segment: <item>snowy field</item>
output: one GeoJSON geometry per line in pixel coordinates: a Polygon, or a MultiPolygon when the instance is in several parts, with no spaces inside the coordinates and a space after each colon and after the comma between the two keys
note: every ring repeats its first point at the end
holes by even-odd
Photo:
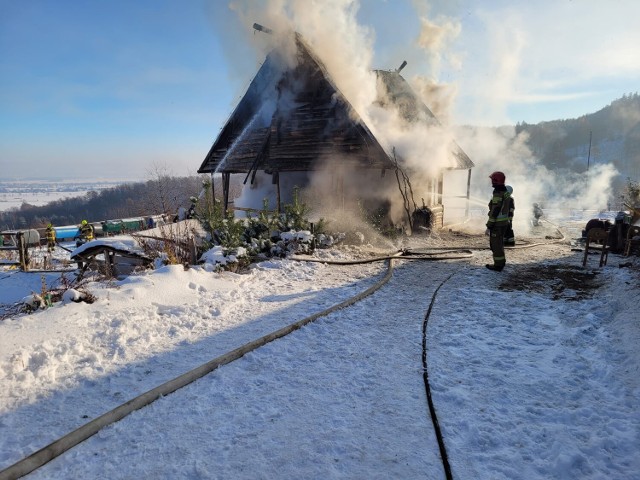
{"type": "Polygon", "coordinates": [[[131,180],[106,179],[102,180],[56,180],[26,180],[0,181],[0,211],[7,211],[13,208],[19,208],[24,202],[34,206],[42,206],[54,201],[66,198],[79,197],[86,195],[90,191],[97,191],[130,182],[131,180]]]}
{"type": "MultiPolygon", "coordinates": [[[[397,260],[390,282],[362,301],[322,318],[231,363],[115,423],[28,476],[34,479],[212,478],[216,479],[445,478],[428,410],[422,372],[422,327],[434,292],[442,283],[427,324],[427,362],[433,397],[454,479],[637,479],[640,466],[640,328],[637,297],[640,285],[639,259],[611,255],[606,267],[598,269],[596,256],[583,269],[581,252],[573,251],[569,243],[545,240],[552,227],[519,239],[519,245],[547,244],[507,251],[507,269],[500,274],[483,268],[491,257],[485,236],[452,232],[409,239],[403,246],[422,251],[453,246],[473,248],[473,257],[454,261],[397,260]]],[[[195,267],[169,266],[122,280],[88,287],[97,299],[93,304],[69,302],[0,322],[0,470],[7,467],[111,409],[218,356],[368,289],[385,275],[385,262],[345,266],[275,259],[254,266],[247,274],[215,273],[207,265],[195,267]]],[[[10,303],[41,287],[41,275],[0,270],[0,302],[10,303]]],[[[382,252],[367,246],[317,251],[323,260],[360,258],[382,252]]],[[[49,286],[59,279],[60,273],[43,275],[49,286]]]]}

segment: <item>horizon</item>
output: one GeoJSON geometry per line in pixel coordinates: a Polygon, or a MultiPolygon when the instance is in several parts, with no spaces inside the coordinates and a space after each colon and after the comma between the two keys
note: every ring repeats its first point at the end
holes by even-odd
{"type": "Polygon", "coordinates": [[[275,2],[238,0],[228,3],[151,1],[78,4],[74,2],[38,0],[24,4],[4,3],[0,27],[0,70],[0,157],[4,178],[33,179],[24,172],[49,172],[58,178],[88,178],[87,169],[100,178],[122,177],[144,182],[154,163],[170,164],[172,176],[193,176],[262,63],[268,47],[265,35],[252,29],[253,21],[268,26],[289,25],[307,36],[319,35],[313,29],[320,29],[345,50],[346,61],[371,69],[393,70],[406,60],[403,78],[431,92],[426,105],[447,125],[500,126],[578,118],[600,110],[625,95],[636,93],[640,71],[639,32],[634,25],[640,11],[638,2],[621,1],[602,6],[599,2],[515,4],[501,0],[485,2],[419,2],[408,0],[389,2],[332,0],[327,11],[309,8],[294,0],[276,3],[285,10],[274,10],[275,2]],[[343,19],[349,20],[350,31],[341,31],[343,19]]]}
{"type": "MultiPolygon", "coordinates": [[[[95,177],[81,176],[61,176],[58,171],[51,176],[43,176],[40,172],[38,177],[23,176],[5,176],[0,179],[0,184],[5,183],[31,183],[41,181],[50,183],[55,182],[76,184],[104,182],[105,183],[112,183],[120,185],[128,183],[143,183],[151,179],[155,174],[151,171],[155,168],[158,169],[158,165],[151,164],[146,167],[146,175],[135,178],[128,178],[108,177],[103,175],[99,175],[95,177]]],[[[537,125],[543,123],[550,123],[556,121],[576,120],[582,117],[588,116],[598,112],[606,108],[616,101],[629,94],[623,94],[623,96],[613,99],[608,103],[597,109],[571,118],[559,118],[539,121],[535,123],[521,122],[530,125],[537,125]]],[[[471,125],[456,125],[455,128],[483,128],[498,129],[506,127],[515,127],[517,123],[512,124],[500,125],[493,126],[471,125]]],[[[166,168],[168,176],[173,176],[181,178],[201,175],[196,170],[182,174],[176,174],[170,171],[170,167],[164,164],[159,168],[166,168]]]]}

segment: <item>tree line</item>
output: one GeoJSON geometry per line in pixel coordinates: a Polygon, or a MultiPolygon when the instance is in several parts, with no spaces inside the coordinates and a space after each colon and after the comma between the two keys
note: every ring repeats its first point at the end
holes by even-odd
{"type": "Polygon", "coordinates": [[[524,131],[528,136],[527,143],[534,154],[550,169],[566,168],[578,172],[587,171],[590,161],[612,163],[619,170],[623,177],[635,177],[638,173],[634,167],[640,164],[640,94],[632,93],[615,100],[609,105],[596,112],[573,119],[556,120],[531,124],[520,122],[516,125],[516,135],[524,131]]]}
{"type": "MultiPolygon", "coordinates": [[[[89,191],[84,196],[60,199],[41,206],[36,206],[24,203],[19,207],[0,213],[0,230],[34,228],[43,228],[50,222],[55,226],[79,224],[83,220],[91,222],[161,214],[166,214],[172,218],[180,207],[188,208],[191,202],[191,197],[198,197],[205,181],[209,180],[209,176],[199,176],[179,177],[167,175],[158,175],[153,179],[143,182],[123,184],[99,191],[89,191]]],[[[221,179],[215,179],[213,188],[216,198],[221,198],[222,194],[221,179]]]]}

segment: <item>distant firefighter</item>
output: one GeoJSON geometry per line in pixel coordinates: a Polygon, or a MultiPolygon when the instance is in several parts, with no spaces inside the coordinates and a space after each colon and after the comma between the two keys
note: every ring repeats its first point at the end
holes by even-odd
{"type": "Polygon", "coordinates": [[[544,215],[544,213],[542,209],[538,203],[534,203],[533,206],[533,225],[535,226],[539,226],[540,222],[540,218],[544,215]]]}
{"type": "Polygon", "coordinates": [[[79,235],[76,240],[76,245],[79,246],[94,239],[94,230],[92,225],[87,222],[88,221],[83,219],[79,227],[79,235]]]}
{"type": "Polygon", "coordinates": [[[54,228],[52,224],[50,223],[49,223],[46,228],[46,235],[48,251],[53,252],[55,248],[56,244],[56,233],[54,228]]]}
{"type": "Polygon", "coordinates": [[[504,246],[515,246],[515,234],[513,228],[513,220],[515,209],[515,202],[512,195],[513,193],[513,189],[511,185],[506,185],[506,189],[510,196],[509,199],[509,218],[507,227],[505,231],[504,246]]]}

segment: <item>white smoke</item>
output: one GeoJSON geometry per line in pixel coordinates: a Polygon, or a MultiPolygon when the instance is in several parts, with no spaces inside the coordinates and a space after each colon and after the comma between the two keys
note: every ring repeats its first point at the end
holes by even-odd
{"type": "MultiPolygon", "coordinates": [[[[494,170],[505,171],[508,184],[513,185],[516,202],[516,222],[527,222],[532,203],[572,205],[576,208],[603,208],[610,193],[610,182],[616,171],[611,166],[601,165],[582,175],[568,173],[561,175],[548,171],[528,148],[526,136],[516,135],[513,128],[452,128],[448,123],[459,92],[458,85],[438,79],[444,63],[464,73],[464,55],[454,49],[452,45],[461,31],[460,21],[443,16],[429,17],[426,2],[416,3],[421,29],[415,41],[427,70],[407,79],[415,92],[440,120],[440,124],[425,128],[424,124],[411,124],[404,121],[396,109],[385,109],[376,104],[379,89],[372,63],[375,32],[358,22],[357,15],[360,3],[354,0],[327,0],[323,1],[293,0],[232,0],[228,5],[236,14],[241,26],[239,33],[255,47],[255,58],[262,59],[275,46],[286,47],[285,62],[296,62],[289,33],[298,31],[324,64],[334,82],[385,149],[403,160],[403,166],[410,170],[417,204],[424,198],[430,201],[433,190],[430,182],[440,169],[451,167],[451,142],[455,139],[476,165],[471,179],[472,195],[476,203],[486,204],[492,190],[487,176],[494,170]],[[271,36],[253,32],[251,27],[255,21],[274,30],[276,34],[271,36]]],[[[506,106],[508,101],[518,95],[518,81],[522,67],[521,53],[528,40],[516,22],[508,25],[493,24],[493,76],[477,82],[483,96],[491,100],[479,110],[470,112],[471,118],[506,119],[506,106]]],[[[375,194],[398,200],[397,185],[388,180],[375,194]]],[[[349,185],[356,189],[357,175],[348,177],[349,185]]],[[[496,18],[486,17],[485,23],[497,22],[496,18]]],[[[402,212],[402,208],[394,204],[393,212],[402,212]]],[[[233,50],[242,50],[234,44],[233,50]]]]}
{"type": "Polygon", "coordinates": [[[492,190],[489,175],[496,170],[504,172],[506,176],[506,183],[514,188],[513,194],[516,204],[514,223],[516,229],[526,229],[530,224],[533,203],[538,203],[549,209],[601,210],[605,208],[610,197],[611,182],[618,172],[612,165],[604,164],[597,165],[584,174],[568,171],[551,171],[541,164],[527,145],[527,136],[523,133],[516,135],[514,127],[504,127],[497,129],[486,127],[465,127],[457,130],[457,137],[462,147],[474,160],[476,166],[473,170],[471,196],[475,205],[488,203],[492,190]]]}
{"type": "MultiPolygon", "coordinates": [[[[460,34],[461,26],[459,22],[453,19],[443,17],[439,17],[437,22],[424,16],[420,18],[421,24],[421,30],[417,42],[418,45],[429,58],[429,65],[434,79],[439,76],[441,64],[444,56],[448,49],[449,44],[460,34]]],[[[459,59],[453,56],[455,62],[459,64],[459,59]]]]}

